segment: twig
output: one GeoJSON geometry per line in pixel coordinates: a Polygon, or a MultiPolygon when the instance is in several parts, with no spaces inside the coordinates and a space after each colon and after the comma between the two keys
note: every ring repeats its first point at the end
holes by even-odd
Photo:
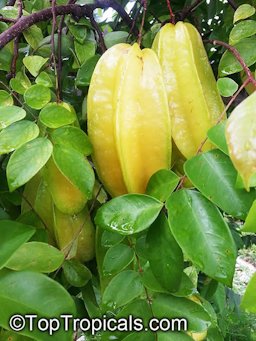
{"type": "MultiPolygon", "coordinates": [[[[89,17],[91,11],[97,8],[106,9],[111,8],[118,12],[121,17],[126,24],[131,27],[133,22],[125,10],[117,1],[113,0],[96,0],[93,4],[81,5],[72,4],[66,5],[56,6],[55,10],[56,16],[63,15],[71,14],[78,19],[84,17],[89,17]]],[[[31,14],[27,16],[23,16],[20,20],[10,27],[7,30],[0,34],[0,48],[4,47],[8,43],[25,30],[35,24],[39,22],[48,20],[52,18],[52,8],[48,8],[31,14]]],[[[137,36],[138,32],[136,27],[134,27],[133,31],[137,36]]]]}
{"type": "MultiPolygon", "coordinates": [[[[57,32],[58,33],[57,52],[57,57],[58,61],[57,66],[57,80],[58,84],[59,100],[63,99],[62,98],[62,86],[61,82],[62,64],[62,34],[63,26],[65,18],[65,15],[62,15],[60,20],[57,32]]],[[[77,1],[75,0],[69,0],[68,3],[69,4],[73,4],[77,1]]]]}
{"type": "MultiPolygon", "coordinates": [[[[251,81],[247,78],[237,91],[231,98],[227,105],[219,117],[216,123],[215,122],[215,126],[219,124],[221,122],[228,110],[236,99],[241,92],[250,82],[251,81]]],[[[202,152],[202,149],[206,142],[207,142],[208,138],[207,136],[204,141],[203,140],[197,151],[196,155],[197,155],[202,152]]]]}
{"type": "Polygon", "coordinates": [[[93,11],[91,11],[91,14],[89,16],[90,21],[93,28],[97,34],[98,38],[98,43],[100,47],[102,53],[104,53],[107,49],[103,36],[103,34],[99,26],[95,20],[94,18],[93,11]]]}
{"type": "Polygon", "coordinates": [[[11,23],[15,23],[18,21],[15,19],[3,17],[1,14],[0,17],[0,22],[11,23]]]}
{"type": "Polygon", "coordinates": [[[251,83],[256,87],[256,80],[255,80],[253,75],[249,68],[246,64],[244,60],[236,48],[222,41],[216,40],[207,40],[204,42],[210,43],[216,46],[217,45],[225,47],[225,48],[231,52],[241,65],[246,75],[250,82],[251,83]]]}
{"type": "Polygon", "coordinates": [[[181,14],[180,19],[181,20],[183,20],[191,13],[200,5],[204,2],[206,1],[204,0],[195,0],[195,2],[189,6],[184,8],[181,14]]]}
{"type": "Polygon", "coordinates": [[[170,0],[166,0],[168,9],[170,14],[170,22],[173,24],[175,24],[175,16],[172,9],[171,5],[170,0]]]}
{"type": "Polygon", "coordinates": [[[235,10],[238,8],[238,4],[237,6],[233,0],[227,0],[231,7],[235,10]]]}
{"type": "Polygon", "coordinates": [[[56,101],[59,102],[60,102],[59,82],[58,72],[58,68],[55,53],[55,31],[57,23],[56,20],[56,0],[52,0],[52,22],[51,41],[51,61],[53,65],[55,75],[56,83],[55,81],[56,87],[56,101]]]}
{"type": "MultiPolygon", "coordinates": [[[[25,106],[25,104],[21,102],[21,101],[17,95],[16,92],[15,92],[8,87],[4,82],[0,81],[0,84],[14,97],[17,102],[21,107],[22,108],[26,107],[25,106]]],[[[38,118],[29,108],[28,108],[26,108],[26,111],[33,117],[36,122],[38,118]]]]}
{"type": "Polygon", "coordinates": [[[147,0],[143,0],[143,12],[141,25],[138,36],[138,44],[141,45],[142,37],[143,28],[145,23],[145,19],[147,8],[147,0]]]}
{"type": "MultiPolygon", "coordinates": [[[[7,76],[8,79],[15,77],[16,73],[16,66],[18,58],[19,46],[20,35],[18,35],[14,40],[13,55],[12,59],[10,72],[7,76]]],[[[17,22],[22,16],[23,9],[23,5],[22,0],[18,0],[18,15],[16,19],[17,22]]]]}

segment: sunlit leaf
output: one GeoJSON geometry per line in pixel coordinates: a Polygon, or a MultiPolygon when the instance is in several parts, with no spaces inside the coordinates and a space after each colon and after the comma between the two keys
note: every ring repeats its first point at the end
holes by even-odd
{"type": "Polygon", "coordinates": [[[162,203],[152,197],[146,195],[138,194],[128,194],[113,199],[107,203],[102,206],[97,212],[95,219],[96,224],[100,227],[111,231],[115,231],[119,233],[124,235],[128,235],[136,233],[144,230],[150,226],[154,221],[157,217],[163,205],[162,203]]]}
{"type": "Polygon", "coordinates": [[[26,114],[25,110],[20,107],[14,106],[4,106],[0,107],[0,130],[7,127],[13,123],[17,121],[22,120],[26,115],[26,114]]]}
{"type": "Polygon", "coordinates": [[[249,17],[250,17],[255,14],[255,8],[252,6],[248,4],[244,4],[240,6],[236,9],[236,10],[234,14],[234,19],[233,21],[234,23],[240,20],[247,19],[249,17]]]}
{"type": "Polygon", "coordinates": [[[34,109],[40,109],[44,107],[51,99],[51,94],[50,89],[42,85],[36,84],[34,85],[33,85],[25,91],[24,96],[25,101],[27,105],[34,109]]]}
{"type": "Polygon", "coordinates": [[[237,90],[238,88],[238,84],[232,79],[227,77],[225,78],[219,78],[217,82],[217,84],[218,90],[221,96],[225,97],[229,97],[233,95],[237,90]]]}
{"type": "Polygon", "coordinates": [[[7,166],[7,178],[10,191],[13,191],[17,188],[23,185],[27,182],[43,167],[50,157],[52,152],[52,145],[50,141],[45,138],[40,137],[28,142],[17,149],[11,156],[7,166]]]}
{"type": "Polygon", "coordinates": [[[21,120],[23,121],[16,122],[12,124],[0,132],[0,154],[3,154],[8,153],[18,148],[25,143],[36,138],[39,134],[39,130],[38,126],[34,123],[30,121],[25,120],[21,120]]]}

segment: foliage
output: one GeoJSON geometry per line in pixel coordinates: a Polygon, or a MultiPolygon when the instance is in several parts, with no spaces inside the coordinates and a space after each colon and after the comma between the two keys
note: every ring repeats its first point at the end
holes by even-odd
{"type": "MultiPolygon", "coordinates": [[[[212,67],[218,80],[217,86],[227,105],[229,120],[219,123],[208,131],[208,139],[216,149],[198,153],[187,160],[173,148],[173,170],[160,170],[152,176],[144,194],[133,193],[111,198],[101,183],[95,170],[91,154],[93,149],[87,134],[87,94],[94,68],[105,49],[121,42],[133,43],[137,40],[143,17],[143,7],[141,1],[95,1],[96,6],[92,17],[92,1],[77,1],[72,6],[64,0],[53,1],[39,0],[30,1],[24,0],[21,19],[19,3],[7,7],[7,1],[0,1],[0,123],[0,307],[0,340],[71,340],[77,338],[78,333],[64,332],[63,327],[52,336],[37,330],[32,333],[26,328],[18,333],[10,332],[9,317],[15,314],[37,314],[39,318],[57,318],[64,313],[79,318],[126,318],[130,315],[143,318],[145,325],[152,317],[185,318],[189,321],[189,333],[111,332],[98,331],[94,337],[91,330],[83,332],[88,339],[106,340],[114,337],[119,340],[193,340],[201,333],[207,341],[232,340],[255,340],[256,286],[255,275],[251,280],[242,301],[231,290],[238,248],[244,248],[245,236],[255,243],[255,212],[256,192],[255,144],[256,122],[254,111],[256,106],[254,73],[256,62],[256,26],[255,1],[238,0],[234,3],[218,0],[205,1],[173,0],[171,4],[177,20],[186,20],[192,23],[202,35],[212,67]],[[28,27],[22,27],[22,20],[48,8],[48,14],[28,27]],[[20,35],[3,44],[12,25],[20,25],[20,35]],[[63,4],[67,12],[55,12],[63,4]],[[124,16],[124,8],[129,14],[131,19],[124,16]]],[[[170,14],[165,0],[147,2],[142,37],[142,47],[150,47],[163,22],[169,22],[170,14]]]]}

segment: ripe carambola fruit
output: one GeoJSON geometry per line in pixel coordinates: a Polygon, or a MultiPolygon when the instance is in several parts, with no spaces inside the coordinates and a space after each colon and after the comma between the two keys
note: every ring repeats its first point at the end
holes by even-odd
{"type": "Polygon", "coordinates": [[[117,44],[104,53],[100,59],[93,73],[88,96],[88,134],[93,147],[93,159],[98,174],[106,189],[113,197],[127,193],[144,193],[148,181],[152,174],[161,169],[170,167],[171,151],[171,125],[167,98],[161,69],[155,52],[149,49],[140,50],[139,45],[117,44]]]}
{"type": "Polygon", "coordinates": [[[58,210],[55,206],[54,213],[55,226],[54,228],[55,236],[58,247],[66,253],[67,251],[69,258],[73,258],[74,255],[79,261],[84,262],[91,260],[94,256],[95,250],[95,229],[91,220],[89,212],[86,206],[79,214],[75,215],[67,215],[58,210]]]}
{"type": "Polygon", "coordinates": [[[53,201],[57,208],[62,212],[66,214],[70,214],[70,215],[78,213],[83,209],[87,201],[87,199],[84,194],[69,181],[62,173],[58,168],[55,163],[52,156],[47,163],[44,170],[44,177],[48,185],[49,190],[52,196],[53,201]]]}
{"type": "MultiPolygon", "coordinates": [[[[159,58],[162,69],[167,92],[172,123],[172,136],[176,145],[182,154],[187,158],[189,158],[195,155],[201,144],[207,136],[207,132],[217,121],[224,109],[224,105],[218,92],[215,78],[211,67],[200,35],[194,26],[188,23],[179,22],[175,25],[171,24],[166,24],[157,34],[152,47],[156,52],[159,58]]],[[[205,151],[213,148],[208,140],[202,148],[205,151]]]]}

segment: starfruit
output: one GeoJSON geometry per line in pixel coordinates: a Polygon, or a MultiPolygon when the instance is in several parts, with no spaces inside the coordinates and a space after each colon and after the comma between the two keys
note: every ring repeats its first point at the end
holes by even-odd
{"type": "Polygon", "coordinates": [[[52,156],[47,163],[44,170],[44,177],[48,185],[49,190],[52,196],[53,201],[57,208],[62,212],[66,214],[70,214],[70,215],[79,213],[84,207],[87,201],[87,199],[84,194],[69,181],[62,173],[58,168],[54,161],[52,156]]]}
{"type": "Polygon", "coordinates": [[[149,179],[157,170],[170,167],[171,151],[171,125],[167,97],[164,85],[162,73],[156,54],[150,49],[141,50],[138,44],[131,45],[125,44],[117,44],[104,53],[97,64],[92,77],[88,95],[88,134],[93,147],[93,160],[98,174],[108,192],[113,196],[121,195],[127,193],[144,193],[149,179]]]}
{"type": "Polygon", "coordinates": [[[69,215],[65,214],[60,211],[55,206],[54,213],[54,227],[55,237],[58,247],[65,253],[67,258],[71,258],[75,257],[82,262],[90,261],[94,256],[95,248],[95,229],[92,223],[89,212],[86,206],[79,214],[75,215],[69,215]]]}
{"type": "Polygon", "coordinates": [[[228,119],[226,127],[226,138],[230,157],[235,167],[241,176],[246,189],[249,190],[250,186],[255,186],[256,162],[256,118],[255,114],[256,100],[256,92],[254,92],[240,103],[232,112],[228,119]]]}
{"type": "MultiPolygon", "coordinates": [[[[178,22],[176,25],[168,24],[161,28],[156,36],[152,47],[156,52],[159,58],[162,69],[167,92],[170,111],[172,122],[172,136],[175,143],[179,150],[187,159],[196,154],[202,143],[207,138],[207,132],[218,120],[224,109],[224,105],[218,91],[215,78],[211,67],[200,35],[194,26],[188,23],[178,22]]],[[[205,151],[213,148],[208,140],[201,149],[205,151]]]]}

